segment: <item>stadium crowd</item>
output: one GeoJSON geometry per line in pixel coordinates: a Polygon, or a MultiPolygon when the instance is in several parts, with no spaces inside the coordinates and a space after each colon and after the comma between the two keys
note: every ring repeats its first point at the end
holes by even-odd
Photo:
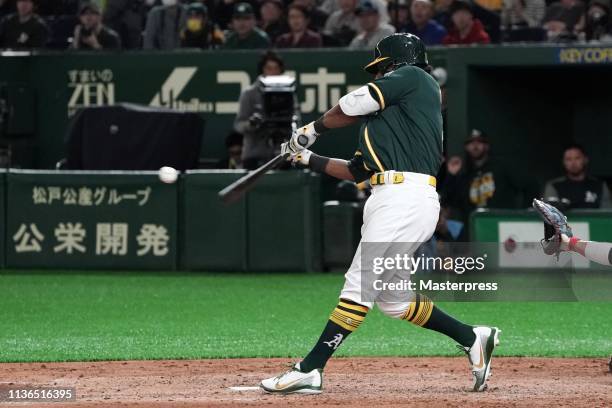
{"type": "Polygon", "coordinates": [[[422,38],[427,45],[480,44],[521,41],[526,42],[612,41],[612,20],[610,16],[610,0],[516,0],[247,0],[127,0],[0,0],[0,47],[6,49],[50,48],[55,49],[167,49],[188,48],[211,49],[346,47],[354,49],[370,49],[381,39],[394,32],[410,32],[422,38]]]}

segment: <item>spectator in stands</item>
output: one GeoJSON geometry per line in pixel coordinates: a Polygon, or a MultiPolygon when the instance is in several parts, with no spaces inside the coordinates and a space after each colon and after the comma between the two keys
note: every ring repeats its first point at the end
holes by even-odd
{"type": "Polygon", "coordinates": [[[216,168],[221,169],[242,169],[243,167],[242,159],[243,143],[243,135],[237,132],[233,131],[226,136],[225,140],[225,144],[227,151],[227,157],[221,160],[217,163],[216,168]]]}
{"type": "MultiPolygon", "coordinates": [[[[213,0],[214,8],[214,13],[211,13],[213,21],[219,25],[222,30],[226,30],[231,28],[231,23],[232,17],[236,4],[240,2],[239,0],[213,0]]],[[[209,4],[209,9],[211,9],[211,4],[209,4]]]]}
{"type": "MultiPolygon", "coordinates": [[[[36,0],[36,12],[41,16],[54,16],[69,15],[78,16],[79,5],[85,1],[73,0],[36,0]]],[[[3,2],[8,5],[14,5],[15,1],[13,0],[0,0],[0,9],[3,2]]]]}
{"type": "Polygon", "coordinates": [[[216,48],[222,44],[224,40],[223,32],[212,22],[208,18],[208,9],[203,3],[196,2],[191,4],[187,8],[187,17],[186,26],[181,32],[181,47],[207,49],[216,48]]]}
{"type": "Polygon", "coordinates": [[[348,45],[360,30],[359,21],[355,13],[357,5],[357,0],[337,0],[339,5],[339,9],[331,14],[327,20],[325,26],[323,33],[328,36],[334,38],[338,43],[334,45],[343,46],[348,45]]]}
{"type": "Polygon", "coordinates": [[[224,48],[229,49],[255,49],[268,48],[270,45],[270,40],[265,32],[256,27],[256,22],[254,12],[252,6],[248,3],[239,3],[235,6],[232,21],[232,31],[228,34],[224,48]]]}
{"type": "Polygon", "coordinates": [[[0,19],[7,15],[12,13],[14,11],[13,7],[14,5],[11,0],[0,0],[0,19]]]}
{"type": "Polygon", "coordinates": [[[274,155],[275,148],[262,130],[264,118],[263,95],[262,91],[259,85],[259,80],[260,76],[282,75],[285,70],[283,59],[271,50],[263,54],[258,64],[258,73],[259,75],[250,87],[242,91],[239,100],[239,109],[234,122],[234,130],[244,135],[244,145],[242,155],[243,167],[247,169],[255,169],[270,159],[274,155]]]}
{"type": "Polygon", "coordinates": [[[300,5],[304,7],[308,10],[310,18],[309,29],[316,32],[321,32],[325,25],[328,18],[328,14],[316,7],[317,6],[316,0],[294,0],[292,4],[300,5]]]}
{"type": "Polygon", "coordinates": [[[545,0],[504,0],[501,16],[502,26],[512,30],[524,28],[535,28],[540,27],[546,10],[546,4],[545,0]]]}
{"type": "Polygon", "coordinates": [[[573,40],[577,38],[577,34],[583,30],[585,21],[583,4],[578,0],[561,0],[549,5],[544,16],[543,25],[547,32],[548,40],[573,40]]]}
{"type": "Polygon", "coordinates": [[[441,44],[443,39],[447,33],[445,28],[436,21],[432,19],[433,13],[433,2],[430,0],[413,0],[410,9],[411,22],[401,31],[417,35],[426,45],[436,45],[441,44]]]}
{"type": "Polygon", "coordinates": [[[163,0],[163,4],[152,8],[148,14],[144,34],[144,49],[170,50],[179,48],[181,44],[180,34],[186,23],[186,8],[176,0],[163,0]]]}
{"type": "Polygon", "coordinates": [[[0,23],[0,48],[23,49],[42,48],[46,44],[49,33],[47,26],[44,22],[38,15],[34,14],[34,4],[33,0],[17,0],[16,4],[17,12],[6,16],[0,23]]]}
{"type": "Polygon", "coordinates": [[[465,240],[464,231],[464,225],[459,221],[452,219],[451,209],[445,205],[441,205],[438,221],[434,234],[434,237],[438,245],[436,253],[442,253],[450,255],[448,252],[448,247],[440,247],[439,244],[446,242],[456,242],[465,240]]]}
{"type": "MultiPolygon", "coordinates": [[[[397,0],[371,0],[378,7],[381,21],[385,23],[391,23],[391,17],[388,9],[393,7],[393,3],[397,0]]],[[[338,0],[323,0],[319,8],[319,9],[329,15],[342,8],[338,0]]],[[[400,0],[401,2],[405,2],[406,7],[409,7],[409,0],[400,0]]]]}
{"type": "Polygon", "coordinates": [[[589,160],[584,149],[579,145],[575,144],[569,146],[564,150],[563,159],[563,164],[565,176],[548,181],[545,186],[544,193],[544,198],[547,200],[552,199],[556,201],[569,200],[569,208],[608,208],[612,207],[610,192],[606,183],[588,174],[587,170],[589,160]]]}
{"type": "Polygon", "coordinates": [[[281,35],[288,32],[289,28],[285,20],[284,13],[284,5],[282,0],[266,0],[261,3],[260,12],[261,19],[260,28],[266,32],[272,43],[276,42],[276,39],[281,35]]]}
{"type": "Polygon", "coordinates": [[[388,36],[395,33],[395,28],[388,24],[380,21],[380,14],[377,5],[370,0],[363,0],[356,12],[358,16],[361,30],[360,34],[356,35],[349,45],[349,49],[365,49],[370,50],[374,48],[379,41],[388,36]]]}
{"type": "Polygon", "coordinates": [[[448,30],[452,27],[451,14],[451,7],[454,1],[455,0],[435,0],[435,6],[434,19],[448,30]]]}
{"type": "MultiPolygon", "coordinates": [[[[490,42],[496,43],[501,40],[501,21],[500,14],[479,5],[468,0],[459,0],[467,3],[471,8],[473,18],[479,20],[485,32],[488,34],[490,42]]],[[[434,19],[442,25],[449,31],[454,27],[451,17],[451,14],[453,10],[452,6],[455,4],[456,0],[437,0],[436,3],[434,19]]]]}
{"type": "Polygon", "coordinates": [[[389,3],[389,11],[391,24],[396,28],[396,31],[401,32],[410,22],[410,4],[411,4],[409,0],[396,0],[389,3]]]}
{"type": "Polygon", "coordinates": [[[447,174],[440,191],[443,201],[448,203],[452,208],[458,219],[467,225],[469,215],[475,208],[527,208],[532,198],[538,195],[538,187],[533,178],[523,173],[521,166],[508,166],[499,159],[491,160],[489,153],[490,145],[488,137],[481,131],[474,128],[465,143],[465,149],[466,155],[464,161],[454,155],[447,162],[447,174]]]}
{"type": "Polygon", "coordinates": [[[488,44],[490,39],[481,22],[475,18],[472,10],[472,6],[465,0],[456,0],[451,7],[451,17],[452,25],[447,35],[443,40],[443,44],[488,44]]]}
{"type": "Polygon", "coordinates": [[[94,3],[84,3],[81,7],[79,14],[80,24],[76,25],[72,47],[81,50],[117,50],[121,48],[121,43],[118,34],[111,29],[102,24],[101,12],[99,7],[94,3]]]}
{"type": "Polygon", "coordinates": [[[276,44],[277,48],[317,48],[322,46],[322,40],[321,35],[309,29],[308,30],[309,18],[308,11],[305,7],[298,4],[293,4],[289,6],[288,17],[288,21],[290,29],[290,32],[282,35],[277,39],[276,44]]]}
{"type": "Polygon", "coordinates": [[[499,14],[500,13],[502,8],[503,0],[474,0],[474,4],[488,10],[499,14]]]}
{"type": "Polygon", "coordinates": [[[586,14],[585,35],[585,39],[588,41],[612,41],[612,20],[610,16],[610,0],[591,0],[588,5],[588,9],[586,14]]]}
{"type": "Polygon", "coordinates": [[[128,49],[138,49],[142,47],[142,32],[144,28],[146,6],[144,0],[106,0],[106,4],[103,15],[103,21],[105,25],[117,32],[120,37],[123,48],[128,49]]]}

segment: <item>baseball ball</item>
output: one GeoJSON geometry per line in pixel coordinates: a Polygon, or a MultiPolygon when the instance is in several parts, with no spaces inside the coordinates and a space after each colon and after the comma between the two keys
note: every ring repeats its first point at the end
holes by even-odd
{"type": "Polygon", "coordinates": [[[178,177],[178,172],[177,170],[173,168],[168,166],[163,166],[165,167],[161,167],[158,174],[159,178],[162,182],[170,184],[176,182],[176,181],[178,177]]]}

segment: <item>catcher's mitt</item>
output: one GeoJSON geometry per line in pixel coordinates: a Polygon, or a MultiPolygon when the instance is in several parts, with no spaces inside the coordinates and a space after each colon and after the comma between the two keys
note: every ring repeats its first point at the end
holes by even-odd
{"type": "Polygon", "coordinates": [[[566,239],[573,236],[572,231],[567,222],[567,217],[558,209],[552,205],[537,199],[534,199],[532,205],[536,212],[541,216],[544,221],[544,228],[545,232],[544,237],[541,242],[544,252],[548,255],[558,255],[561,250],[561,245],[563,241],[562,235],[565,235],[566,239]]]}

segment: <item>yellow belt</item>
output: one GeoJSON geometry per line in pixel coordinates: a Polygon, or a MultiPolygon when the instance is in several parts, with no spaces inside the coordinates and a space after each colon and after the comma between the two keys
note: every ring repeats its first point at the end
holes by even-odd
{"type": "MultiPolygon", "coordinates": [[[[380,185],[385,184],[385,173],[376,173],[370,177],[370,185],[380,185]]],[[[405,177],[403,173],[393,173],[393,179],[392,184],[400,184],[405,181],[405,177]]],[[[428,184],[431,186],[436,187],[437,182],[435,177],[429,175],[428,184]]]]}

